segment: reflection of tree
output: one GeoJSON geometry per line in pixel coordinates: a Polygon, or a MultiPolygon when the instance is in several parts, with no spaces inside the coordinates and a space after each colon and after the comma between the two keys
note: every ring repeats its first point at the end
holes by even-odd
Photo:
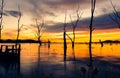
{"type": "Polygon", "coordinates": [[[72,53],[73,56],[73,60],[75,61],[76,60],[75,56],[75,52],[73,47],[72,50],[73,55],[72,53]]]}
{"type": "MultiPolygon", "coordinates": [[[[14,75],[15,77],[19,77],[20,76],[20,57],[10,57],[9,55],[8,57],[2,57],[0,58],[0,67],[3,67],[3,69],[5,69],[5,71],[1,70],[2,72],[5,73],[5,78],[8,78],[11,75],[7,75],[11,73],[12,74],[14,72],[14,75]]],[[[3,75],[0,73],[0,78],[2,78],[1,75],[3,75]]],[[[4,77],[3,78],[4,78],[4,77]]]]}
{"type": "Polygon", "coordinates": [[[41,76],[40,72],[41,74],[41,69],[40,65],[41,67],[40,62],[40,47],[41,45],[39,43],[38,48],[38,55],[37,53],[38,57],[37,60],[37,64],[34,71],[31,72],[34,72],[33,76],[34,78],[34,74],[38,76],[39,78],[41,76]]]}
{"type": "Polygon", "coordinates": [[[17,34],[16,43],[17,45],[18,41],[21,29],[23,26],[24,25],[20,25],[21,18],[22,14],[19,6],[18,5],[19,12],[18,21],[17,34]]]}
{"type": "Polygon", "coordinates": [[[75,73],[79,72],[77,70],[77,63],[75,55],[75,51],[73,47],[72,50],[73,55],[72,53],[73,57],[74,70],[74,74],[76,77],[77,74],[75,73]]]}
{"type": "Polygon", "coordinates": [[[81,69],[80,69],[82,73],[83,78],[97,78],[99,72],[97,68],[95,67],[91,67],[93,66],[89,67],[91,66],[87,67],[81,67],[81,69]]]}
{"type": "Polygon", "coordinates": [[[39,43],[38,50],[38,68],[40,64],[40,47],[41,45],[39,43]]]}
{"type": "Polygon", "coordinates": [[[48,50],[50,47],[50,43],[51,43],[49,39],[48,41],[48,50]]]}
{"type": "Polygon", "coordinates": [[[89,66],[87,73],[87,78],[96,78],[99,72],[97,68],[93,67],[91,67],[89,66]]]}

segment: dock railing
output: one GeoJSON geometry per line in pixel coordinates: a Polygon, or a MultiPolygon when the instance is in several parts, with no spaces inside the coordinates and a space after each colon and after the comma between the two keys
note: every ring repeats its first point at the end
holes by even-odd
{"type": "Polygon", "coordinates": [[[12,54],[15,54],[20,55],[21,45],[22,44],[16,44],[18,45],[12,44],[10,45],[1,45],[0,48],[0,53],[5,54],[10,54],[8,53],[12,54]]]}

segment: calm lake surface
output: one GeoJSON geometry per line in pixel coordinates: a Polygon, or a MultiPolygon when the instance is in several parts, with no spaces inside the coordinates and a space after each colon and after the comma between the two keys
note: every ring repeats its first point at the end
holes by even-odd
{"type": "MultiPolygon", "coordinates": [[[[74,50],[72,49],[71,44],[68,44],[67,47],[67,61],[65,62],[62,60],[64,59],[63,44],[55,44],[51,43],[51,44],[49,47],[47,43],[43,43],[42,46],[39,46],[39,44],[21,44],[21,48],[20,65],[20,71],[18,75],[18,70],[14,64],[12,67],[12,65],[7,68],[6,68],[5,64],[0,64],[0,78],[88,78],[89,62],[89,48],[88,44],[75,44],[75,46],[74,50]]],[[[92,78],[120,78],[120,44],[104,44],[104,46],[102,48],[100,44],[93,44],[92,46],[93,64],[93,68],[96,68],[97,70],[95,73],[95,77],[92,78]]]]}

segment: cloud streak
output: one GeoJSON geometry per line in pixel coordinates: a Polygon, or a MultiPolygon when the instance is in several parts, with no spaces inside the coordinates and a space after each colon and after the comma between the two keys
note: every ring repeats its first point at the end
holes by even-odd
{"type": "MultiPolygon", "coordinates": [[[[32,19],[35,18],[40,19],[45,17],[46,18],[51,17],[55,18],[53,17],[58,17],[66,10],[76,10],[79,4],[80,8],[80,10],[84,10],[90,8],[90,0],[20,0],[17,2],[17,0],[14,0],[18,3],[18,2],[22,5],[19,5],[23,8],[21,8],[24,13],[28,13],[31,14],[32,19]]],[[[100,3],[105,2],[108,0],[98,0],[97,3],[98,4],[102,4],[100,3]]],[[[8,1],[9,3],[9,0],[8,1]]]]}
{"type": "Polygon", "coordinates": [[[6,10],[5,13],[7,16],[12,16],[17,18],[21,13],[19,11],[11,10],[10,11],[6,10]]]}
{"type": "MultiPolygon", "coordinates": [[[[5,10],[3,13],[4,16],[11,16],[17,18],[21,13],[19,11],[11,10],[5,10]]],[[[1,15],[1,10],[0,13],[1,15]]]]}
{"type": "MultiPolygon", "coordinates": [[[[93,26],[95,29],[96,30],[101,30],[102,28],[102,30],[106,29],[110,29],[117,28],[119,27],[114,23],[113,22],[110,18],[108,14],[100,16],[99,17],[95,17],[93,22],[93,26]]],[[[80,20],[80,21],[76,29],[76,31],[88,30],[89,28],[90,18],[86,18],[88,19],[80,20]]],[[[64,24],[62,23],[57,24],[52,26],[47,26],[47,31],[50,32],[56,32],[54,33],[59,32],[63,32],[63,28],[64,24]]],[[[67,31],[72,31],[72,24],[70,23],[68,23],[67,27],[67,31]]]]}

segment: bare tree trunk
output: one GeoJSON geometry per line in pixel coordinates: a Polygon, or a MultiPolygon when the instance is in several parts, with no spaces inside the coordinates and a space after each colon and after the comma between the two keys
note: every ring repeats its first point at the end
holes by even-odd
{"type": "Polygon", "coordinates": [[[21,16],[20,7],[18,6],[19,11],[18,24],[17,32],[16,45],[17,45],[19,37],[20,31],[20,24],[21,16]]]}
{"type": "Polygon", "coordinates": [[[67,48],[66,37],[66,32],[64,32],[64,61],[66,61],[66,52],[67,48]]]}
{"type": "Polygon", "coordinates": [[[77,27],[82,14],[80,16],[79,10],[79,6],[76,12],[77,18],[74,24],[74,21],[73,23],[71,16],[70,17],[73,29],[72,33],[73,31],[73,38],[72,38],[68,35],[67,35],[71,41],[72,43],[72,48],[74,49],[75,40],[76,32],[75,34],[76,27],[77,27]]]}
{"type": "Polygon", "coordinates": [[[90,62],[90,66],[92,66],[92,46],[91,48],[92,44],[92,31],[90,29],[90,37],[89,46],[89,50],[90,62]]]}
{"type": "MultiPolygon", "coordinates": [[[[66,22],[65,22],[63,35],[64,45],[64,68],[65,74],[67,69],[66,60],[66,58],[67,54],[66,56],[67,52],[67,48],[66,35],[66,28],[65,30],[66,26],[66,22]]],[[[66,21],[66,18],[65,19],[66,21]]],[[[66,75],[65,76],[66,78],[66,75]]]]}
{"type": "Polygon", "coordinates": [[[73,29],[73,36],[72,47],[74,50],[75,39],[75,34],[76,36],[75,31],[75,29],[73,29]]]}
{"type": "Polygon", "coordinates": [[[0,24],[0,40],[1,40],[2,33],[2,29],[1,28],[2,28],[0,24]]]}
{"type": "Polygon", "coordinates": [[[66,35],[66,25],[67,27],[66,18],[66,14],[65,12],[65,16],[64,29],[63,35],[64,45],[64,61],[66,61],[66,52],[67,48],[66,35]]]}
{"type": "Polygon", "coordinates": [[[39,35],[38,40],[40,47],[42,45],[41,40],[39,35]]]}
{"type": "Polygon", "coordinates": [[[91,7],[92,5],[91,10],[91,15],[90,28],[90,35],[89,46],[89,50],[90,62],[90,66],[92,66],[92,34],[93,28],[92,24],[93,26],[93,21],[95,8],[96,0],[91,0],[91,7]]]}
{"type": "Polygon", "coordinates": [[[1,17],[0,28],[0,41],[2,37],[2,19],[1,17]]]}
{"type": "Polygon", "coordinates": [[[4,0],[1,1],[2,6],[1,4],[1,8],[0,21],[0,39],[1,41],[2,33],[3,25],[2,24],[3,20],[3,16],[4,4],[4,0]]]}
{"type": "Polygon", "coordinates": [[[21,17],[22,15],[21,14],[20,7],[18,5],[19,12],[18,21],[17,32],[16,43],[17,46],[18,42],[18,41],[21,29],[23,26],[24,25],[20,25],[21,17]]]}
{"type": "Polygon", "coordinates": [[[19,35],[19,30],[17,33],[16,45],[18,43],[19,35]]]}

